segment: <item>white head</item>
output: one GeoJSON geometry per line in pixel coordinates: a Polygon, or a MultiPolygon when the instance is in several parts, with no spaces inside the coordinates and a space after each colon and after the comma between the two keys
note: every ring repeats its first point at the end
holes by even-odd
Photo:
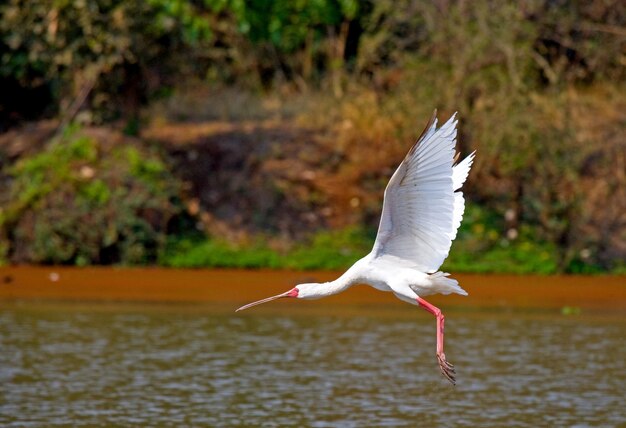
{"type": "Polygon", "coordinates": [[[328,294],[324,292],[325,290],[324,284],[314,283],[303,283],[305,284],[300,284],[288,291],[280,294],[247,304],[237,309],[236,312],[264,303],[283,298],[296,298],[313,299],[322,297],[328,294]]]}

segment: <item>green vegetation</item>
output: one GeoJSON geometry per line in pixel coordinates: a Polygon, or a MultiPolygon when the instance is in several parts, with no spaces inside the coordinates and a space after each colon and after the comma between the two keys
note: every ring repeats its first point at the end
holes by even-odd
{"type": "Polygon", "coordinates": [[[459,148],[463,155],[477,148],[477,161],[465,188],[468,212],[445,268],[450,271],[568,273],[626,272],[626,192],[624,146],[626,91],[624,44],[626,9],[616,2],[452,0],[447,2],[322,0],[311,1],[165,0],[30,1],[8,0],[0,8],[0,261],[21,263],[116,264],[159,263],[170,266],[216,266],[318,268],[342,268],[370,250],[387,179],[436,106],[442,118],[459,111],[459,148]],[[26,120],[45,129],[50,118],[59,137],[30,133],[26,120]]]}
{"type": "Polygon", "coordinates": [[[0,212],[1,246],[5,257],[9,254],[16,260],[34,263],[54,263],[84,265],[98,263],[132,264],[154,262],[165,243],[165,236],[172,223],[183,212],[179,196],[181,185],[170,173],[155,151],[141,144],[106,145],[72,127],[61,136],[50,141],[44,150],[15,164],[8,171],[11,182],[8,190],[9,200],[0,212]]]}
{"type": "Polygon", "coordinates": [[[221,240],[184,239],[171,242],[160,261],[163,265],[180,268],[201,267],[258,268],[268,267],[273,268],[306,269],[339,269],[347,267],[369,252],[373,241],[370,234],[361,229],[349,228],[341,231],[323,232],[318,232],[306,243],[297,245],[288,251],[280,251],[271,249],[267,242],[260,239],[251,245],[237,246],[221,240]]]}
{"type": "Polygon", "coordinates": [[[466,209],[464,220],[450,254],[443,267],[450,271],[474,272],[479,273],[528,273],[551,274],[559,272],[558,259],[558,253],[552,244],[545,242],[537,242],[538,232],[531,229],[527,226],[523,226],[520,232],[516,232],[515,238],[503,236],[500,231],[503,227],[501,217],[492,212],[490,213],[478,207],[471,206],[466,209]]]}
{"type": "MultiPolygon", "coordinates": [[[[213,267],[236,268],[340,269],[348,267],[371,250],[374,241],[375,231],[361,228],[349,228],[330,232],[318,232],[308,240],[287,251],[273,250],[266,240],[259,239],[252,244],[238,246],[219,239],[206,240],[199,237],[184,239],[173,239],[168,245],[159,262],[166,266],[181,268],[213,267]]],[[[477,209],[471,209],[468,218],[452,248],[450,256],[444,264],[442,270],[453,272],[539,274],[553,274],[559,272],[556,249],[548,243],[538,244],[533,241],[532,233],[526,232],[522,238],[511,240],[500,237],[496,228],[485,223],[484,213],[477,209]]],[[[581,273],[590,273],[595,272],[590,270],[581,273]]]]}

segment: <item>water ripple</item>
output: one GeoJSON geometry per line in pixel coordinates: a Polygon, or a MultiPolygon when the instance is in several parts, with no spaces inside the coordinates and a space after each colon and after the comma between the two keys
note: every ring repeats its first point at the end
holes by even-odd
{"type": "Polygon", "coordinates": [[[0,311],[0,426],[108,425],[173,426],[309,426],[313,427],[416,426],[624,426],[626,422],[623,400],[626,377],[626,352],[623,336],[626,319],[498,314],[455,313],[447,317],[447,353],[458,369],[459,384],[452,388],[439,373],[434,355],[434,320],[402,308],[395,316],[355,310],[354,316],[307,313],[292,315],[260,313],[243,316],[196,310],[116,307],[104,311],[69,305],[46,308],[15,305],[0,311]]]}

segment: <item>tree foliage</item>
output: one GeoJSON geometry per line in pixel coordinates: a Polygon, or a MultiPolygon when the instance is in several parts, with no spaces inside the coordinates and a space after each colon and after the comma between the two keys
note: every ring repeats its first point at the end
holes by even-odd
{"type": "Polygon", "coordinates": [[[134,114],[138,105],[184,76],[268,85],[291,82],[301,88],[321,82],[326,75],[336,95],[341,94],[345,80],[341,74],[351,70],[355,78],[369,77],[381,83],[387,70],[403,66],[416,58],[434,65],[453,69],[452,89],[463,80],[472,81],[474,73],[491,71],[491,76],[476,83],[487,84],[503,79],[514,88],[623,78],[626,7],[619,1],[500,2],[485,0],[475,2],[451,1],[424,2],[415,0],[389,1],[323,0],[273,1],[212,0],[196,1],[174,0],[107,0],[87,1],[8,0],[0,8],[0,77],[24,87],[48,87],[62,112],[87,99],[88,105],[101,111],[121,113],[114,103],[122,103],[122,113],[134,114]]]}
{"type": "Polygon", "coordinates": [[[191,46],[199,47],[212,36],[206,12],[184,0],[173,1],[165,0],[133,1],[111,0],[88,1],[11,0],[0,6],[0,76],[5,78],[6,84],[13,83],[26,88],[44,86],[51,91],[61,113],[78,108],[86,99],[91,107],[106,113],[120,113],[113,106],[115,102],[123,102],[126,114],[132,114],[148,93],[167,81],[161,78],[161,72],[171,79],[174,68],[185,63],[185,51],[191,46]]]}

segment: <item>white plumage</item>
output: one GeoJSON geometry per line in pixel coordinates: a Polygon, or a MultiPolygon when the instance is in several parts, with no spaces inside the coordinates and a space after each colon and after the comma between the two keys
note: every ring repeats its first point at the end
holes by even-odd
{"type": "Polygon", "coordinates": [[[454,367],[447,361],[443,349],[444,317],[440,310],[424,300],[423,296],[439,293],[446,294],[453,293],[468,295],[457,282],[438,270],[448,255],[462,220],[465,204],[463,194],[459,190],[467,178],[475,156],[474,152],[454,166],[457,129],[456,113],[439,129],[435,113],[430,122],[390,179],[385,191],[382,213],[377,236],[372,251],[353,265],[337,280],[321,284],[315,283],[300,284],[288,292],[243,306],[238,311],[258,304],[285,297],[313,299],[338,293],[355,284],[363,283],[383,291],[391,291],[401,300],[420,306],[435,315],[437,322],[437,356],[442,373],[454,384],[454,367]]]}
{"type": "Polygon", "coordinates": [[[409,152],[392,177],[386,189],[382,215],[376,240],[372,253],[375,259],[393,256],[421,272],[435,273],[448,255],[451,245],[461,221],[464,209],[464,200],[461,192],[456,192],[466,179],[473,160],[473,153],[460,164],[453,167],[455,152],[457,122],[454,114],[441,128],[436,129],[437,120],[434,116],[423,135],[409,152]]]}

